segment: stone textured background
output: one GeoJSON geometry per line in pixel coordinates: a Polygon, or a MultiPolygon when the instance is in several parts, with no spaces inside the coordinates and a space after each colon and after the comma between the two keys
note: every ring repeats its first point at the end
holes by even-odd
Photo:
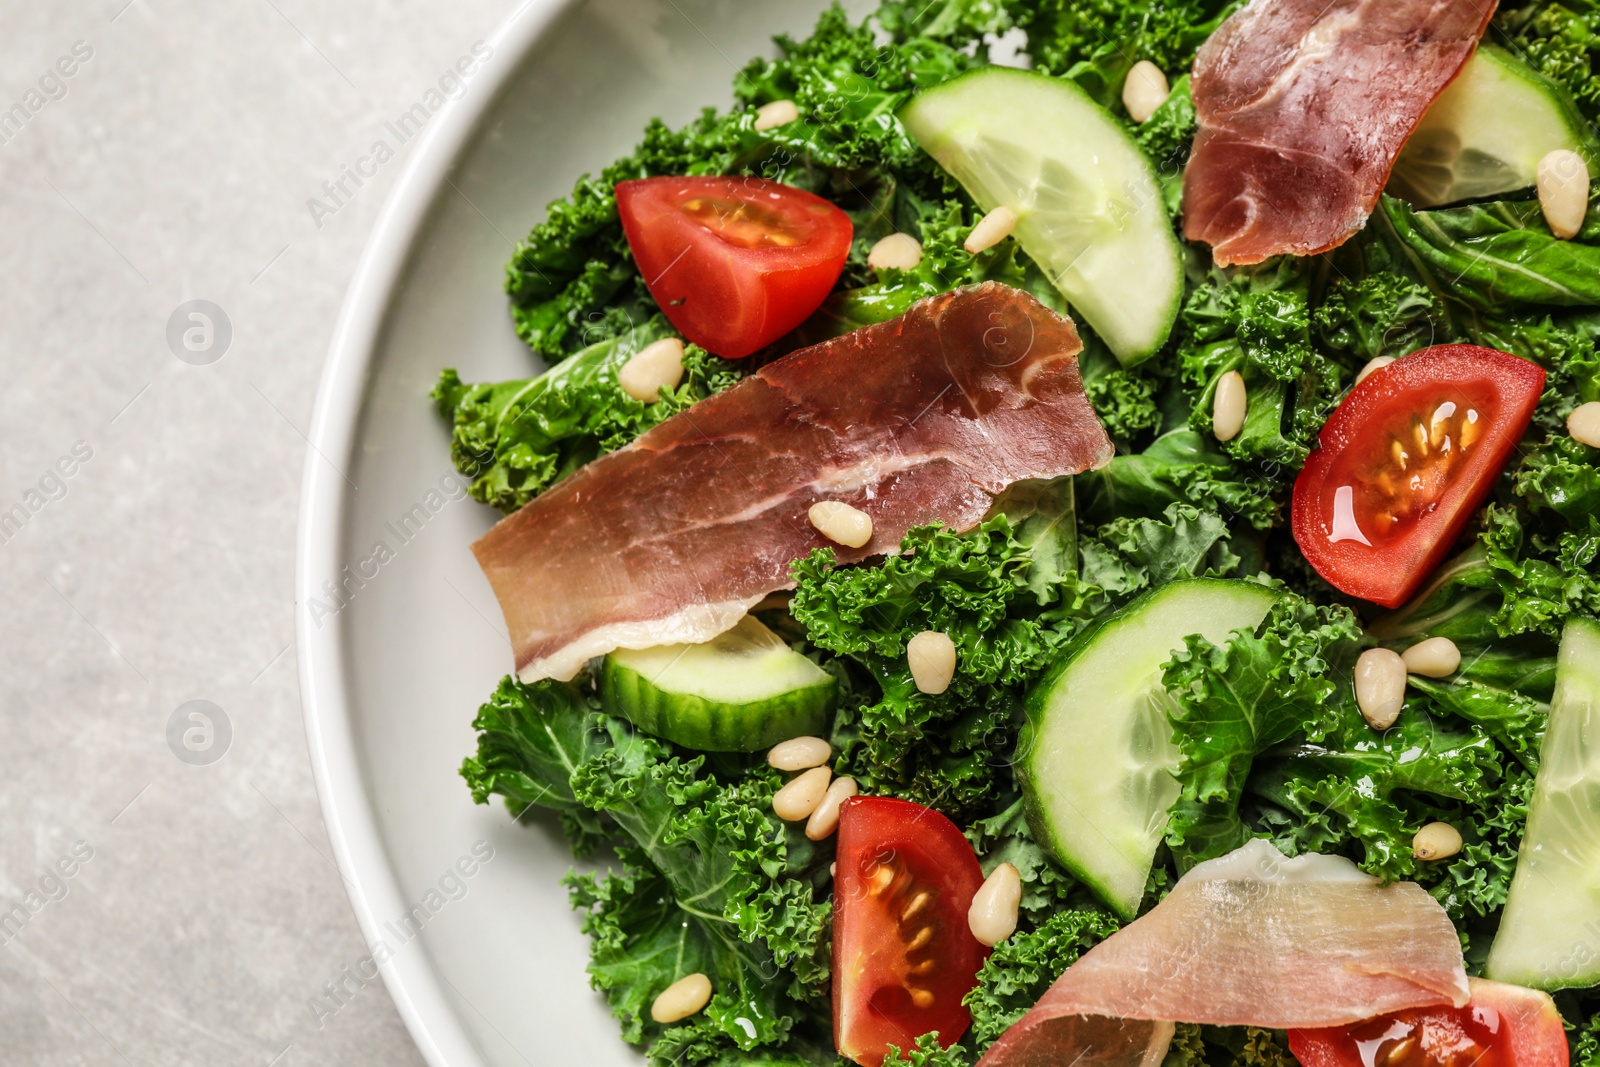
{"type": "Polygon", "coordinates": [[[21,1064],[420,1064],[381,982],[356,989],[345,1008],[320,1020],[307,1003],[365,951],[330,854],[307,758],[296,675],[292,582],[298,493],[314,392],[344,291],[387,193],[409,161],[406,149],[320,227],[306,204],[379,136],[384,121],[410,103],[514,8],[514,0],[222,0],[4,0],[0,13],[0,114],[20,103],[27,121],[0,122],[0,719],[0,1060],[21,1064]],[[213,301],[232,324],[229,348],[177,359],[166,340],[169,316],[192,298],[213,301]],[[192,735],[198,753],[168,744],[168,719],[189,700],[213,701],[231,725],[231,742],[192,735]],[[93,54],[66,80],[55,71],[74,47],[93,54]]]}

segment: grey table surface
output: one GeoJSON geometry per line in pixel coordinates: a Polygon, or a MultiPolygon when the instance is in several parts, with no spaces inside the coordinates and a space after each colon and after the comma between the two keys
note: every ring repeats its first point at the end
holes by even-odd
{"type": "Polygon", "coordinates": [[[379,136],[382,125],[513,9],[513,0],[94,0],[4,0],[0,13],[0,707],[0,1062],[8,1064],[420,1064],[381,981],[355,987],[332,1012],[324,989],[364,949],[321,820],[304,738],[294,644],[294,535],[307,430],[320,371],[346,287],[387,195],[408,162],[403,153],[330,213],[307,205],[379,136]],[[191,300],[210,300],[226,317],[206,322],[175,311],[191,300]],[[221,709],[207,721],[177,710],[196,699],[221,709]]]}

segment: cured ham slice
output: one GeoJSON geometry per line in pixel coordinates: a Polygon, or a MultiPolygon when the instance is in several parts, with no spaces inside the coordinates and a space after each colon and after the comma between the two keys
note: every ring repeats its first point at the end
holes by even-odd
{"type": "Polygon", "coordinates": [[[903,316],[788,355],[730,388],[663,422],[628,447],[594,461],[498,524],[472,547],[504,613],[522,679],[571,678],[589,658],[614,650],[706,641],[732,626],[763,597],[791,586],[790,564],[819,547],[830,547],[846,562],[896,550],[910,527],[937,522],[962,530],[980,523],[996,494],[1017,481],[1064,476],[1108,464],[1114,449],[1085,397],[1076,356],[1083,346],[1073,324],[1022,292],[995,282],[920,301],[903,316]],[[871,540],[857,549],[831,543],[810,524],[807,510],[818,501],[841,501],[868,513],[874,525],[871,540]]]}
{"type": "Polygon", "coordinates": [[[1199,127],[1182,185],[1185,236],[1210,244],[1219,265],[1256,263],[1278,254],[1310,255],[1338,246],[1363,227],[1405,142],[1426,111],[1471,56],[1495,8],[1495,0],[1254,0],[1224,22],[1197,53],[1191,83],[1199,127]]]}
{"type": "Polygon", "coordinates": [[[1157,907],[1083,955],[983,1057],[978,1067],[1024,1067],[1089,1059],[1113,1067],[1135,1067],[1162,1056],[1174,1022],[1289,1028],[1343,1026],[1405,1008],[1466,1004],[1469,993],[1459,940],[1445,910],[1416,883],[1382,884],[1341,857],[1309,855],[1289,859],[1259,838],[1226,856],[1195,866],[1157,907]]]}

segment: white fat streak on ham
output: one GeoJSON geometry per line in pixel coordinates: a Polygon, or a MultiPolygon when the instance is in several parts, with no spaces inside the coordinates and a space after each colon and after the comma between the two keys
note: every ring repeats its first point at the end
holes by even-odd
{"type": "Polygon", "coordinates": [[[1113,1030],[1093,1023],[1097,1019],[1257,1026],[1277,1029],[1340,1026],[1407,1008],[1466,1004],[1469,994],[1459,940],[1447,913],[1425,890],[1411,882],[1383,885],[1341,857],[1311,855],[1289,859],[1259,838],[1224,857],[1195,866],[1158,906],[1083,955],[985,1055],[978,1067],[1016,1067],[1051,1062],[1070,1063],[1089,1053],[1097,1063],[1132,1067],[1148,1059],[1159,1032],[1128,1025],[1113,1030]]]}
{"type": "Polygon", "coordinates": [[[573,676],[586,660],[614,649],[708,640],[735,624],[747,608],[769,593],[793,587],[790,565],[816,548],[829,547],[843,563],[895,551],[908,528],[934,522],[965,531],[984,519],[995,495],[1019,480],[1055,478],[1105,464],[1115,452],[1084,394],[1076,357],[1082,346],[1073,325],[1021,291],[989,283],[924,300],[902,317],[790,355],[651,430],[633,444],[584,467],[498,525],[473,548],[499,599],[523,680],[573,676]],[[838,500],[869,512],[874,538],[858,550],[831,544],[807,521],[807,509],[818,500],[838,500]]]}
{"type": "Polygon", "coordinates": [[[672,616],[663,619],[610,624],[591,631],[559,649],[552,656],[530,662],[518,672],[521,680],[529,683],[546,678],[569,682],[589,659],[619,649],[647,649],[669,644],[704,643],[730,629],[764,598],[756,597],[751,599],[717,604],[695,604],[672,616]]]}
{"type": "Polygon", "coordinates": [[[1217,264],[1253,264],[1276,254],[1310,255],[1338,246],[1363,227],[1405,142],[1425,112],[1470,57],[1495,7],[1494,0],[1254,0],[1223,23],[1197,54],[1191,86],[1200,127],[1184,177],[1184,235],[1212,245],[1217,264]]]}

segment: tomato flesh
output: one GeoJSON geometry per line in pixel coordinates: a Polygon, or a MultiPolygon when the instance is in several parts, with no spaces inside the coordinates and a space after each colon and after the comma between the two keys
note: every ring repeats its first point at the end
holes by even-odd
{"type": "Polygon", "coordinates": [[[1373,373],[1351,391],[1320,432],[1319,443],[1297,478],[1292,501],[1292,532],[1306,558],[1323,578],[1343,592],[1392,608],[1402,605],[1450,550],[1526,430],[1542,390],[1545,372],[1535,364],[1505,352],[1471,345],[1448,345],[1423,349],[1373,373]]]}
{"type": "Polygon", "coordinates": [[[840,1054],[865,1067],[880,1066],[891,1044],[905,1051],[924,1033],[937,1032],[941,1046],[955,1045],[971,1023],[970,1012],[960,1001],[976,984],[978,971],[989,952],[969,931],[967,913],[984,876],[971,846],[947,817],[920,805],[892,798],[854,797],[841,807],[834,889],[833,948],[833,998],[835,1043],[840,1054]]]}
{"type": "Polygon", "coordinates": [[[790,332],[820,306],[841,274],[854,232],[849,217],[832,203],[802,190],[755,177],[660,177],[621,182],[616,187],[618,211],[632,254],[653,297],[684,338],[730,360],[747,356],[790,332]]]}
{"type": "Polygon", "coordinates": [[[1561,1017],[1548,994],[1502,983],[1470,978],[1471,1000],[1462,1008],[1447,1006],[1401,1011],[1345,1027],[1288,1030],[1289,1048],[1304,1067],[1568,1067],[1569,1052],[1561,1017]]]}

